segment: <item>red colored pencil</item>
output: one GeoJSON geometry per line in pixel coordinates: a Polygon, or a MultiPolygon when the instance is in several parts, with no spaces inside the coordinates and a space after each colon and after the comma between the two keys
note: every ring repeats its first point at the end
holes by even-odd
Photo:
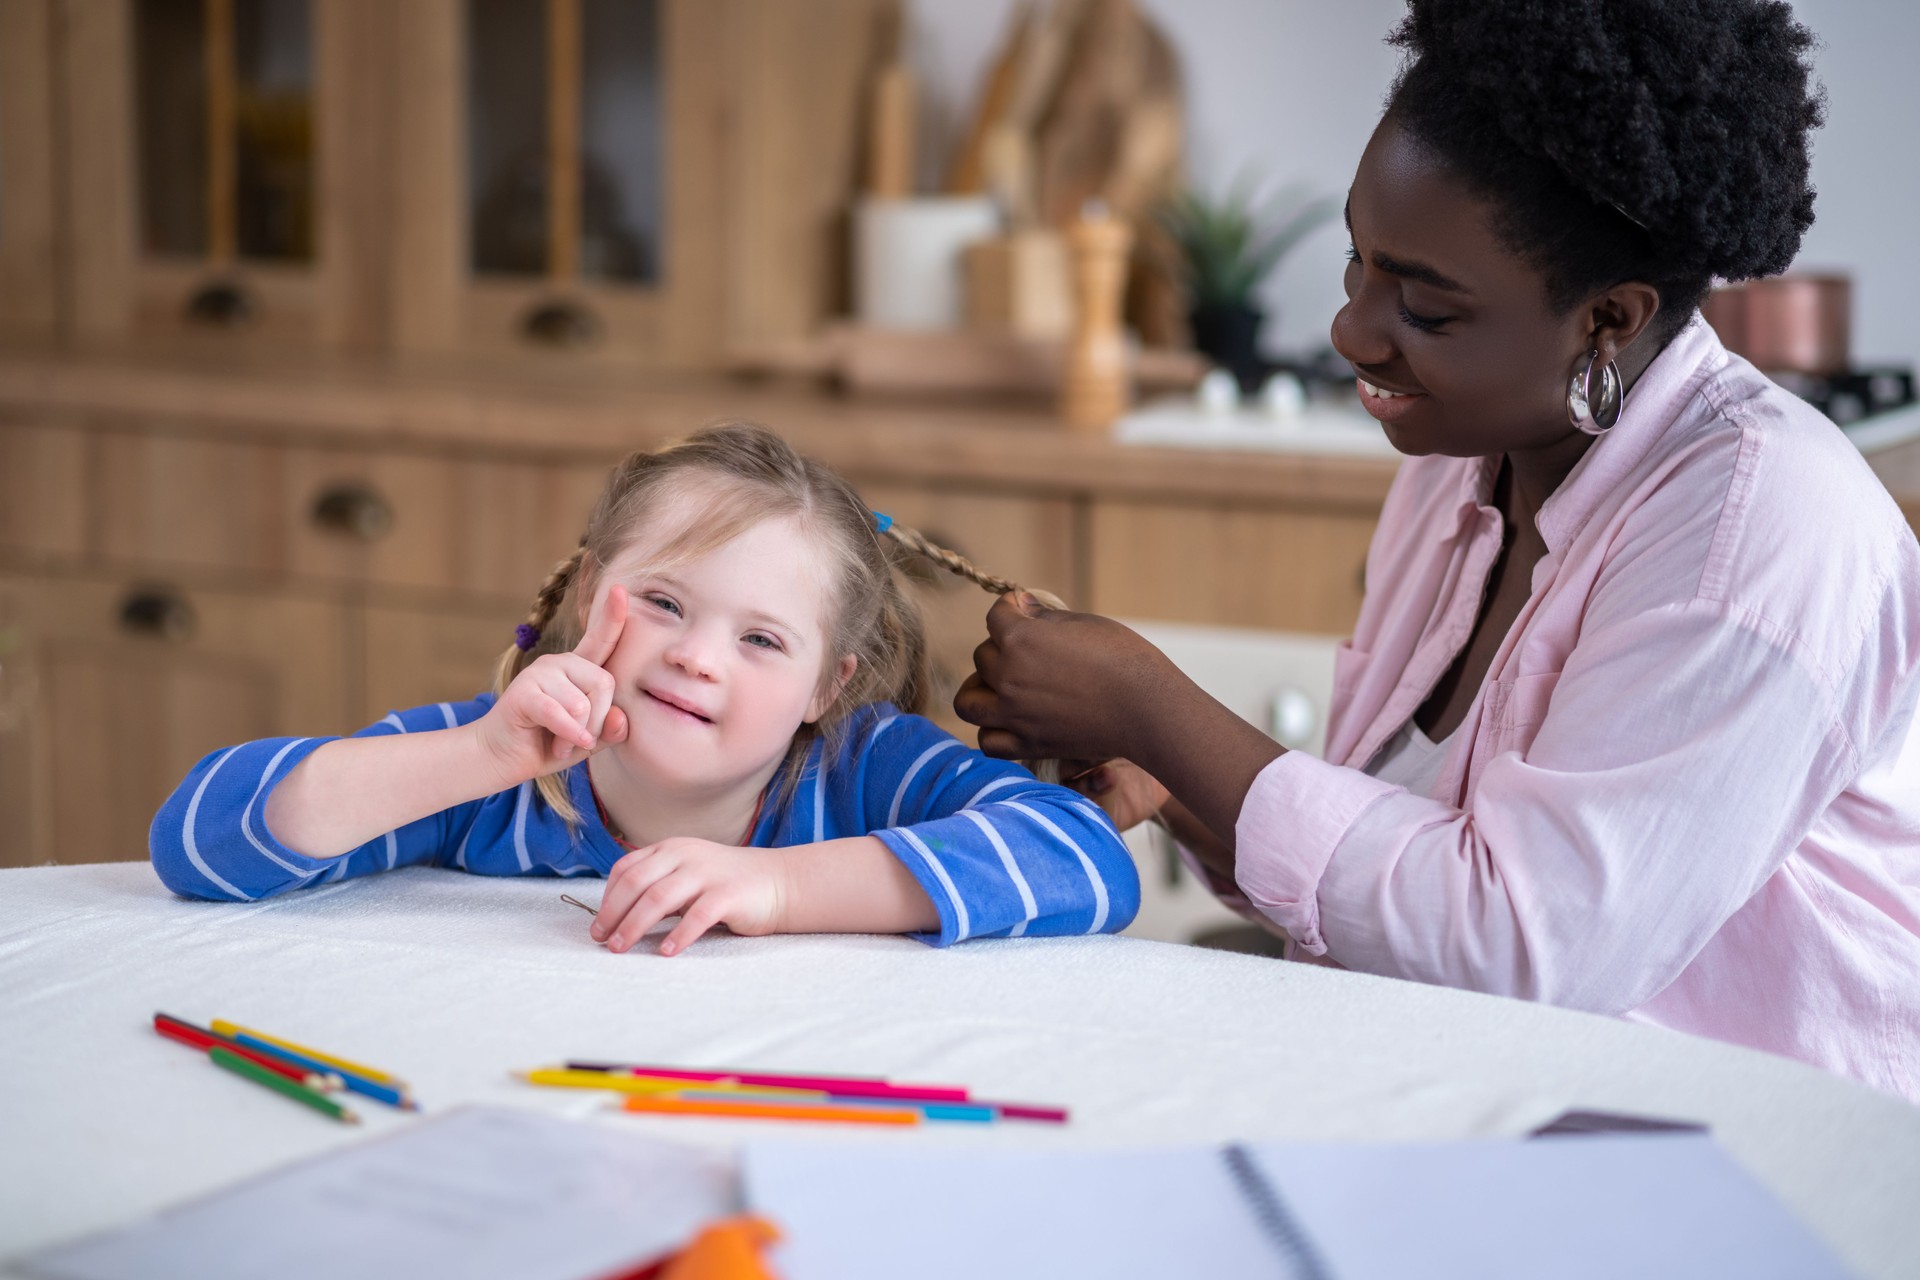
{"type": "Polygon", "coordinates": [[[239,1044],[205,1029],[157,1011],[153,1019],[154,1030],[163,1036],[204,1051],[216,1046],[223,1048],[285,1078],[313,1089],[337,1091],[342,1083],[337,1076],[315,1074],[289,1062],[239,1044]]]}

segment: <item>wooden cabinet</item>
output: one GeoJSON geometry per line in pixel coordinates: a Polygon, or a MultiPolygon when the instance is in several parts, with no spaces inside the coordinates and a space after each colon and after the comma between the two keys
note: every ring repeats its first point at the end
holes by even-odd
{"type": "Polygon", "coordinates": [[[1201,622],[1236,627],[1342,635],[1349,633],[1362,599],[1365,558],[1378,510],[1187,503],[1172,501],[1099,500],[1091,505],[1089,535],[1089,608],[1108,615],[1201,622]]]}
{"type": "Polygon", "coordinates": [[[26,718],[0,735],[8,800],[0,820],[0,865],[116,860],[142,856],[154,811],[197,759],[217,747],[264,736],[342,732],[347,726],[348,612],[336,601],[283,594],[269,597],[114,577],[46,576],[0,574],[0,595],[29,638],[20,677],[32,686],[26,718]]]}
{"type": "Polygon", "coordinates": [[[390,711],[433,702],[462,702],[492,688],[495,665],[512,642],[514,626],[525,618],[527,604],[436,610],[385,605],[368,606],[364,617],[365,681],[357,719],[362,724],[373,724],[390,711]]]}
{"type": "Polygon", "coordinates": [[[237,347],[322,347],[526,358],[552,352],[614,364],[698,367],[718,365],[732,345],[807,336],[840,307],[843,215],[852,195],[862,97],[884,0],[105,0],[0,0],[0,331],[237,347]]]}

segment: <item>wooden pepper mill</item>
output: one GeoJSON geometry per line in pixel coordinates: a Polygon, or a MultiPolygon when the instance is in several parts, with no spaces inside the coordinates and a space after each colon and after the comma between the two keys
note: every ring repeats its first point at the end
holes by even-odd
{"type": "Polygon", "coordinates": [[[1112,216],[1102,203],[1090,201],[1067,233],[1072,257],[1075,320],[1067,349],[1062,384],[1061,413],[1073,430],[1105,431],[1128,409],[1131,394],[1127,354],[1121,325],[1123,297],[1132,237],[1127,224],[1112,216]]]}

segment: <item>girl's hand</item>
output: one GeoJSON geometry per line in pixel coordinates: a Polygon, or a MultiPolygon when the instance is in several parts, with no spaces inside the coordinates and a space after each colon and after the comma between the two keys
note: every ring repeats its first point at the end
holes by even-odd
{"type": "Polygon", "coordinates": [[[675,955],[716,925],[725,924],[733,933],[755,937],[778,931],[787,896],[784,860],[776,850],[732,847],[690,837],[675,837],[626,854],[612,868],[598,913],[590,927],[590,935],[615,952],[624,952],[666,917],[678,914],[682,920],[659,945],[660,955],[675,955]]]}
{"type": "Polygon", "coordinates": [[[567,768],[606,745],[625,741],[629,728],[626,714],[612,703],[616,682],[603,665],[616,649],[628,615],[627,593],[621,585],[611,583],[593,605],[584,637],[571,653],[542,655],[523,669],[474,727],[493,758],[501,762],[507,786],[567,768]]]}
{"type": "Polygon", "coordinates": [[[1086,796],[1103,809],[1122,832],[1159,816],[1169,797],[1169,791],[1144,770],[1124,759],[1113,759],[1067,779],[1064,784],[1086,796]]]}

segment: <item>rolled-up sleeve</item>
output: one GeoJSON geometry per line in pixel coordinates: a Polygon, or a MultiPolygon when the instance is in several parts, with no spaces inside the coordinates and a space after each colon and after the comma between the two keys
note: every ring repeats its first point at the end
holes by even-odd
{"type": "Polygon", "coordinates": [[[1236,879],[1248,899],[1306,950],[1361,970],[1612,1013],[1634,1009],[1665,987],[1781,864],[1859,758],[1834,703],[1843,674],[1815,671],[1767,621],[1712,602],[1694,601],[1619,620],[1576,646],[1524,751],[1507,750],[1476,764],[1477,780],[1464,810],[1295,752],[1273,761],[1254,782],[1237,821],[1236,879]]]}

